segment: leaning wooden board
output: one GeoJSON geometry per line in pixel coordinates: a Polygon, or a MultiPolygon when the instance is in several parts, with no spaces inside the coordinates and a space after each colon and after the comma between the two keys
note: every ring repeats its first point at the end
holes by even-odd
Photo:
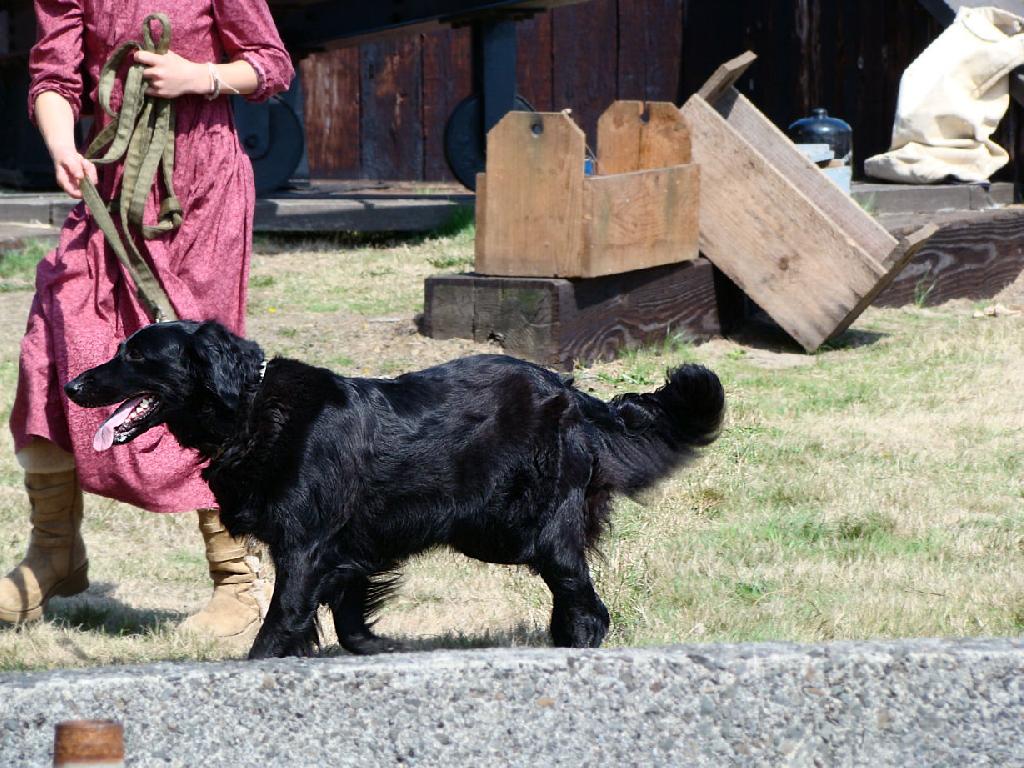
{"type": "Polygon", "coordinates": [[[700,196],[700,245],[702,253],[730,278],[808,351],[815,351],[825,340],[844,330],[901,269],[921,244],[916,240],[904,248],[851,199],[831,183],[732,85],[754,58],[750,53],[721,67],[701,92],[691,97],[681,109],[689,124],[693,158],[700,166],[705,182],[700,196]]]}

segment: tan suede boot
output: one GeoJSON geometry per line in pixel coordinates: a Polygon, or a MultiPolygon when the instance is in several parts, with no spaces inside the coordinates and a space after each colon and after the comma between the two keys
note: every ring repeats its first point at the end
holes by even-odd
{"type": "Polygon", "coordinates": [[[28,551],[25,557],[0,583],[0,622],[14,624],[35,621],[41,618],[47,601],[53,596],[70,596],[85,591],[89,585],[85,545],[80,532],[83,513],[83,499],[76,471],[72,469],[58,472],[25,472],[25,485],[31,504],[30,518],[32,529],[28,551]]]}
{"type": "Polygon", "coordinates": [[[183,630],[225,639],[246,637],[258,629],[262,614],[256,591],[258,561],[248,553],[244,543],[231,537],[221,522],[217,509],[198,510],[200,530],[206,543],[206,553],[210,574],[214,584],[213,596],[202,610],[185,620],[181,626],[183,630]]]}

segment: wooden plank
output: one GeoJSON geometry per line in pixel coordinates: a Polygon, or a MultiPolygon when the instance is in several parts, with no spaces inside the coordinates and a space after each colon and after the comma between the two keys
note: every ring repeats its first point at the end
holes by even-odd
{"type": "Polygon", "coordinates": [[[615,274],[693,259],[698,257],[700,170],[694,163],[655,170],[587,178],[584,182],[584,249],[580,275],[584,277],[615,274]]]}
{"type": "Polygon", "coordinates": [[[422,95],[421,86],[422,74],[420,37],[412,37],[366,44],[361,48],[361,76],[362,172],[366,177],[382,179],[422,179],[424,158],[421,108],[422,95]]]}
{"type": "Polygon", "coordinates": [[[891,284],[894,279],[926,244],[929,239],[936,233],[938,227],[933,224],[929,224],[914,232],[902,239],[894,253],[886,262],[887,271],[884,277],[876,282],[875,286],[864,294],[857,304],[837,326],[832,335],[834,337],[844,332],[863,311],[874,302],[878,295],[891,284]]]}
{"type": "Polygon", "coordinates": [[[470,29],[463,28],[424,35],[422,40],[423,102],[424,178],[428,180],[449,180],[453,178],[445,158],[444,147],[444,134],[448,117],[461,100],[471,93],[471,62],[470,29]]]}
{"type": "Polygon", "coordinates": [[[644,101],[618,100],[608,107],[598,120],[597,135],[597,172],[604,175],[627,173],[640,170],[640,159],[642,136],[644,101]]]}
{"type": "Polygon", "coordinates": [[[884,269],[737,132],[702,98],[694,95],[682,108],[690,126],[694,158],[709,181],[700,192],[700,250],[810,352],[817,348],[886,274],[884,269]]]}
{"type": "Polygon", "coordinates": [[[730,126],[753,147],[837,225],[849,237],[880,265],[885,263],[897,244],[896,240],[863,209],[824,175],[816,166],[805,157],[779,129],[764,117],[752,103],[733,88],[728,88],[714,105],[730,126]]]}
{"type": "Polygon", "coordinates": [[[1024,269],[1024,209],[1016,207],[999,210],[958,212],[934,217],[940,228],[902,269],[892,282],[874,301],[874,306],[900,306],[908,304],[935,305],[954,299],[991,299],[1014,281],[1024,269]]]}
{"type": "Polygon", "coordinates": [[[359,98],[360,87],[359,68],[360,55],[358,48],[346,48],[309,56],[299,62],[302,81],[308,157],[311,176],[316,177],[350,178],[361,176],[360,142],[361,132],[359,98]]]}
{"type": "Polygon", "coordinates": [[[591,0],[583,5],[555,9],[552,14],[553,48],[553,97],[555,110],[571,109],[574,117],[587,136],[595,136],[598,117],[617,98],[616,65],[616,52],[618,48],[618,18],[616,0],[591,0]]]}
{"type": "Polygon", "coordinates": [[[684,118],[673,104],[666,102],[616,101],[602,115],[598,122],[597,143],[598,172],[605,175],[668,167],[689,163],[692,157],[689,131],[684,118]]]}
{"type": "Polygon", "coordinates": [[[479,341],[498,341],[507,353],[570,371],[576,364],[611,358],[626,349],[659,342],[673,334],[696,340],[718,335],[721,331],[716,300],[715,271],[706,259],[697,260],[618,275],[587,279],[488,277],[477,275],[440,275],[427,278],[425,285],[424,331],[433,338],[474,338],[479,341]],[[472,308],[472,322],[467,321],[466,307],[472,308]]]}
{"type": "Polygon", "coordinates": [[[618,98],[660,101],[681,102],[680,88],[683,17],[683,0],[618,0],[618,98]]]}
{"type": "Polygon", "coordinates": [[[482,201],[486,226],[476,239],[476,271],[481,274],[512,275],[578,275],[582,248],[584,134],[570,117],[561,113],[534,113],[512,112],[505,116],[488,134],[487,171],[489,192],[482,201]]]}
{"type": "Polygon", "coordinates": [[[535,110],[543,112],[554,111],[553,86],[553,62],[552,15],[548,12],[517,24],[517,90],[535,110]]]}
{"type": "Polygon", "coordinates": [[[612,359],[625,350],[660,342],[670,335],[696,340],[703,340],[721,334],[715,287],[714,268],[706,259],[697,260],[586,280],[572,281],[572,312],[565,313],[560,336],[559,364],[571,371],[574,361],[586,362],[612,359]]]}
{"type": "MultiPolygon", "coordinates": [[[[477,174],[476,179],[475,215],[474,219],[475,233],[474,246],[476,255],[483,248],[483,244],[488,242],[487,229],[487,174],[483,172],[477,174]]],[[[475,255],[476,268],[479,268],[480,257],[475,255]]]]}
{"type": "Polygon", "coordinates": [[[758,56],[751,51],[747,51],[721,65],[712,75],[697,93],[708,103],[714,104],[725,91],[729,90],[754,62],[758,56]]]}

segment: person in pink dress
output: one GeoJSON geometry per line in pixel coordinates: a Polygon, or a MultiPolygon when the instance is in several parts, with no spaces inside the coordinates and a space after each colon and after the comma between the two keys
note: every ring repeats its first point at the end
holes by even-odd
{"type": "MultiPolygon", "coordinates": [[[[236,137],[228,95],[231,91],[258,101],[286,89],[295,73],[263,0],[35,0],[39,36],[30,56],[29,112],[41,131],[54,163],[57,182],[68,194],[80,199],[79,182],[88,175],[106,200],[115,191],[121,165],[95,166],[78,152],[73,126],[88,104],[96,119],[94,134],[109,119],[97,104],[97,79],[104,62],[122,42],[142,39],[142,21],[153,12],[170,18],[172,37],[167,54],[136,52],[136,61],[145,65],[149,94],[174,99],[176,118],[174,187],[185,214],[180,229],[145,244],[144,253],[180,318],[216,320],[244,335],[255,192],[251,166],[236,137]]],[[[75,375],[112,357],[121,341],[148,322],[130,278],[81,202],[64,223],[59,244],[38,266],[35,293],[21,347],[19,378],[10,424],[30,501],[31,535],[27,555],[0,583],[0,621],[15,624],[39,619],[50,596],[75,594],[88,588],[88,563],[80,531],[83,514],[82,490],[121,500],[154,512],[198,511],[214,588],[209,605],[186,621],[187,628],[223,637],[248,635],[259,623],[259,606],[252,592],[254,574],[243,544],[230,538],[221,524],[194,453],[183,450],[165,429],[154,429],[127,445],[102,452],[93,449],[93,437],[109,411],[70,407],[61,387],[75,375]]],[[[145,222],[156,220],[158,191],[154,186],[147,207],[145,222]]],[[[126,541],[122,556],[132,557],[132,545],[126,541]]]]}

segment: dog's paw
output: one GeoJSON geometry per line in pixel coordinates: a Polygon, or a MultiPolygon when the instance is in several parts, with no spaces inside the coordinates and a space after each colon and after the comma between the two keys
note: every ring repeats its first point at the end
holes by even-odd
{"type": "Polygon", "coordinates": [[[403,644],[396,640],[371,634],[362,634],[351,636],[339,639],[342,647],[350,653],[357,655],[369,655],[400,652],[405,650],[403,644]]]}

